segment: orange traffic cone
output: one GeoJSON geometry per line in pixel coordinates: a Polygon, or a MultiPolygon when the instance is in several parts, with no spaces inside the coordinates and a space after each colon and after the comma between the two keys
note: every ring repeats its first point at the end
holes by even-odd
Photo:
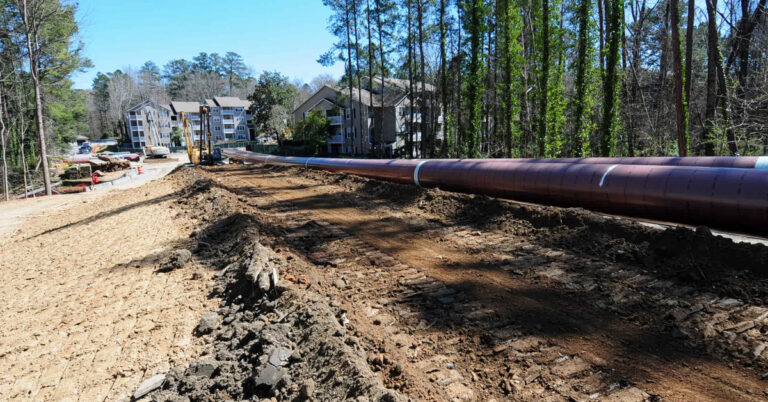
{"type": "Polygon", "coordinates": [[[138,174],[140,175],[144,173],[143,170],[143,168],[140,164],[137,168],[138,170],[138,174]]]}

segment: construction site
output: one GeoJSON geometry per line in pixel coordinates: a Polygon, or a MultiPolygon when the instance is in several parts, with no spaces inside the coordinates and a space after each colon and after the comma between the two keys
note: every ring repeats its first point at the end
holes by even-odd
{"type": "MultiPolygon", "coordinates": [[[[133,400],[181,401],[258,400],[545,400],[549,401],[766,400],[768,375],[768,296],[765,269],[768,256],[764,229],[768,219],[768,173],[761,169],[762,157],[546,160],[368,160],[283,157],[225,148],[219,152],[228,164],[200,165],[165,162],[152,179],[127,189],[43,197],[4,204],[0,216],[3,317],[0,339],[0,398],[8,400],[133,400]]],[[[188,155],[213,162],[206,147],[188,155]]]]}
{"type": "Polygon", "coordinates": [[[608,402],[768,401],[768,0],[536,0],[356,0],[204,1],[0,0],[0,324],[0,401],[141,402],[477,401],[608,402]]]}

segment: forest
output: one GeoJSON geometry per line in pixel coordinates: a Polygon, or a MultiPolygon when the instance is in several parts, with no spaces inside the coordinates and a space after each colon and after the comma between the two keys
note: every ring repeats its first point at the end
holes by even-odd
{"type": "MultiPolygon", "coordinates": [[[[442,110],[443,117],[426,116],[419,148],[404,157],[549,157],[687,155],[763,155],[768,145],[768,23],[765,16],[766,0],[708,0],[699,3],[676,0],[322,0],[332,13],[327,28],[337,39],[330,49],[318,49],[318,62],[325,66],[342,63],[345,72],[338,84],[358,88],[375,76],[408,79],[411,109],[442,110]]],[[[161,67],[149,60],[136,70],[130,68],[97,74],[90,90],[73,89],[71,76],[92,66],[83,55],[74,2],[58,0],[0,0],[0,158],[3,196],[34,181],[50,188],[48,156],[59,154],[80,134],[94,138],[126,136],[122,118],[129,107],[147,98],[162,103],[172,100],[202,101],[213,96],[229,95],[254,100],[255,125],[259,131],[283,136],[289,129],[291,108],[325,84],[337,84],[335,78],[324,74],[307,83],[295,82],[275,71],[256,76],[238,53],[199,53],[189,59],[173,59],[161,67]]],[[[413,123],[400,135],[413,138],[413,123]]]]}
{"type": "Polygon", "coordinates": [[[431,116],[425,124],[419,156],[561,157],[675,155],[765,155],[768,138],[765,128],[768,111],[768,81],[765,0],[707,0],[699,4],[677,0],[323,0],[333,13],[327,28],[339,39],[318,61],[322,64],[344,63],[344,82],[352,87],[361,87],[368,77],[392,77],[408,79],[418,87],[409,94],[415,108],[438,103],[443,109],[445,140],[437,139],[437,116],[431,116]],[[422,91],[424,83],[435,85],[436,91],[422,91]]]}
{"type": "Polygon", "coordinates": [[[241,55],[234,52],[226,52],[222,57],[217,53],[202,52],[190,59],[175,59],[168,62],[161,68],[152,61],[147,61],[137,70],[128,68],[107,73],[98,72],[93,80],[91,95],[88,104],[90,137],[95,138],[107,137],[124,138],[126,134],[123,122],[128,109],[145,100],[151,100],[159,104],[168,104],[171,100],[192,101],[202,102],[207,98],[218,96],[235,96],[245,99],[253,90],[256,81],[253,77],[252,69],[246,66],[241,55]]]}

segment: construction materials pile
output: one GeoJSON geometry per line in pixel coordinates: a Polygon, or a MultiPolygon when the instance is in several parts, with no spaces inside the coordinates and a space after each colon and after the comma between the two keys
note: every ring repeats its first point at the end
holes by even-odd
{"type": "Polygon", "coordinates": [[[104,155],[96,155],[96,157],[89,159],[89,163],[94,171],[99,170],[103,172],[111,172],[130,168],[130,162],[126,160],[115,157],[104,155]]]}

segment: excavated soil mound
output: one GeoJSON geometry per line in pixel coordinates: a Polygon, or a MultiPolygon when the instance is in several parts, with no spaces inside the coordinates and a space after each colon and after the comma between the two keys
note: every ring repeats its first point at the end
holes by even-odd
{"type": "Polygon", "coordinates": [[[470,225],[483,230],[500,230],[517,235],[534,235],[542,245],[569,249],[598,258],[627,263],[635,263],[655,272],[664,277],[719,287],[755,302],[758,298],[768,305],[768,294],[763,283],[768,277],[768,248],[760,244],[737,243],[727,238],[713,235],[707,227],[700,227],[694,230],[683,227],[660,229],[643,225],[630,219],[613,218],[578,208],[562,208],[512,202],[480,195],[470,195],[380,181],[356,176],[290,167],[276,168],[286,170],[329,184],[341,186],[357,196],[385,200],[398,207],[415,209],[433,216],[437,216],[449,223],[470,225]],[[744,288],[744,274],[755,278],[754,287],[744,288]]]}
{"type": "Polygon", "coordinates": [[[211,180],[199,179],[191,182],[183,201],[185,212],[212,224],[193,234],[198,244],[195,257],[222,268],[217,274],[211,295],[221,299],[221,307],[203,317],[195,333],[209,338],[211,346],[209,353],[186,367],[174,367],[165,377],[160,389],[149,394],[149,399],[157,401],[210,401],[273,398],[280,400],[343,400],[394,401],[405,400],[400,394],[386,388],[368,366],[365,352],[357,339],[347,333],[346,317],[323,297],[313,291],[280,279],[280,273],[287,263],[283,257],[260,243],[256,223],[250,215],[238,213],[226,215],[237,209],[233,195],[216,187],[211,180]]]}

